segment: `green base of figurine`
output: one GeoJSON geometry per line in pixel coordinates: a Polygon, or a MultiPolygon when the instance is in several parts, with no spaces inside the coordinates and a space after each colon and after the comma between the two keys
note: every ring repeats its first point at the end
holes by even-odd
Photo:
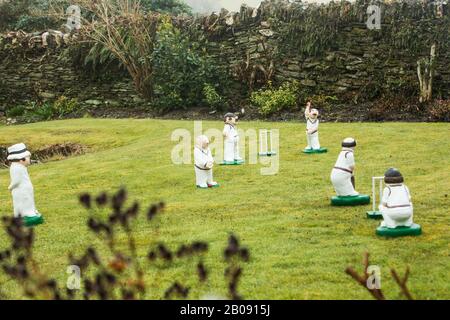
{"type": "Polygon", "coordinates": [[[354,196],[333,196],[331,200],[331,204],[334,206],[350,206],[365,205],[370,203],[370,196],[366,195],[358,195],[354,196]]]}
{"type": "Polygon", "coordinates": [[[259,153],[259,156],[265,156],[269,157],[277,155],[277,153],[275,152],[269,152],[265,153],[259,153]]]}
{"type": "Polygon", "coordinates": [[[218,184],[217,185],[213,185],[209,186],[209,185],[206,187],[202,187],[198,185],[197,186],[198,189],[202,189],[217,188],[221,186],[218,184]]]}
{"type": "Polygon", "coordinates": [[[421,235],[422,231],[421,226],[417,224],[414,224],[410,227],[403,226],[394,228],[381,227],[381,226],[376,229],[376,234],[380,236],[389,237],[413,236],[417,236],[421,235]]]}
{"type": "Polygon", "coordinates": [[[44,219],[41,214],[38,216],[28,217],[24,217],[23,220],[24,225],[27,227],[31,227],[39,225],[44,223],[44,219]]]}
{"type": "Polygon", "coordinates": [[[308,154],[314,154],[327,153],[327,149],[325,148],[315,149],[311,149],[305,148],[303,151],[303,153],[308,154]]]}
{"type": "Polygon", "coordinates": [[[367,218],[376,220],[380,220],[384,218],[383,217],[381,213],[382,212],[376,211],[368,211],[366,212],[367,218]]]}
{"type": "Polygon", "coordinates": [[[219,165],[240,165],[244,163],[244,160],[236,160],[232,161],[224,161],[219,165]]]}

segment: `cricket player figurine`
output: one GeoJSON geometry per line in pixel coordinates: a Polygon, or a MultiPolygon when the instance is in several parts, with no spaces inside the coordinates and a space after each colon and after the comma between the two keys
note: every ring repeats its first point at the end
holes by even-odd
{"type": "Polygon", "coordinates": [[[225,126],[223,131],[224,141],[224,160],[223,165],[241,165],[244,161],[239,154],[239,137],[236,125],[238,117],[232,113],[227,113],[224,117],[225,126]]]}
{"type": "Polygon", "coordinates": [[[318,118],[319,114],[319,110],[311,108],[311,103],[312,102],[308,101],[305,111],[305,116],[307,123],[306,132],[307,142],[307,146],[303,152],[308,154],[315,153],[323,153],[327,152],[327,148],[321,148],[319,141],[319,131],[318,133],[319,125],[319,120],[318,118]]]}
{"type": "Polygon", "coordinates": [[[370,201],[370,196],[366,195],[360,195],[355,189],[355,182],[354,173],[355,167],[354,150],[357,144],[354,138],[346,138],[342,143],[342,148],[335,165],[331,173],[331,180],[337,196],[332,198],[332,205],[357,205],[368,204],[370,201]]]}
{"type": "Polygon", "coordinates": [[[413,205],[411,201],[411,196],[408,187],[403,183],[404,181],[402,174],[396,168],[390,168],[385,173],[384,177],[385,187],[383,191],[382,200],[379,209],[383,217],[380,227],[376,230],[378,235],[386,236],[421,235],[421,227],[418,225],[413,223],[413,205]]]}
{"type": "Polygon", "coordinates": [[[31,154],[27,149],[26,145],[22,143],[19,143],[8,148],[7,160],[11,163],[10,168],[10,174],[11,182],[8,188],[11,191],[12,195],[14,211],[14,217],[18,218],[22,218],[24,225],[29,227],[41,224],[45,221],[42,216],[36,209],[34,198],[34,190],[28,172],[27,168],[32,162],[30,158],[31,154]]]}
{"type": "Polygon", "coordinates": [[[219,187],[219,184],[213,180],[213,174],[212,169],[214,164],[214,160],[212,156],[211,152],[209,148],[209,140],[206,136],[202,135],[197,138],[196,145],[194,151],[194,162],[196,178],[196,182],[197,188],[206,189],[215,187],[219,187]]]}

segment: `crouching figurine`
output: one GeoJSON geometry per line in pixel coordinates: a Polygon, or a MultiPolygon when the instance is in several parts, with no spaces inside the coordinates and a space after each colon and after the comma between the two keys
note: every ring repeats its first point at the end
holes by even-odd
{"type": "Polygon", "coordinates": [[[205,189],[215,187],[219,187],[219,184],[213,180],[213,174],[212,169],[214,164],[214,160],[212,156],[211,152],[209,148],[209,140],[206,136],[202,135],[197,137],[196,145],[194,151],[194,156],[196,180],[196,184],[198,188],[205,189]]]}
{"type": "Polygon", "coordinates": [[[317,109],[311,109],[311,103],[312,102],[308,101],[305,111],[305,116],[307,123],[306,132],[307,142],[307,146],[303,152],[306,153],[323,153],[327,152],[327,148],[321,148],[319,141],[319,131],[318,133],[319,125],[319,118],[318,120],[319,112],[317,109]]]}
{"type": "Polygon", "coordinates": [[[225,126],[223,131],[224,141],[224,160],[223,165],[238,165],[243,163],[244,161],[239,154],[239,136],[236,127],[237,120],[238,118],[235,114],[231,113],[227,113],[224,117],[225,126]]]}
{"type": "Polygon", "coordinates": [[[331,180],[337,196],[332,198],[332,205],[359,205],[368,204],[370,201],[370,196],[366,195],[360,195],[355,189],[355,183],[354,172],[355,168],[354,151],[357,142],[352,138],[346,138],[342,143],[342,148],[335,165],[331,173],[331,180]]]}
{"type": "Polygon", "coordinates": [[[411,196],[408,187],[403,183],[404,181],[403,177],[399,171],[393,167],[386,171],[384,177],[385,187],[383,191],[382,200],[379,206],[379,210],[383,216],[383,220],[380,226],[377,230],[377,234],[384,236],[421,235],[421,227],[418,225],[413,223],[413,205],[411,201],[411,196]]]}
{"type": "Polygon", "coordinates": [[[34,190],[28,173],[27,168],[31,163],[31,154],[27,149],[26,145],[22,143],[11,146],[8,149],[8,153],[7,160],[11,163],[10,168],[10,174],[11,182],[8,188],[12,194],[14,213],[14,218],[22,218],[25,226],[29,226],[29,227],[41,224],[45,221],[42,216],[36,209],[34,198],[34,190]]]}

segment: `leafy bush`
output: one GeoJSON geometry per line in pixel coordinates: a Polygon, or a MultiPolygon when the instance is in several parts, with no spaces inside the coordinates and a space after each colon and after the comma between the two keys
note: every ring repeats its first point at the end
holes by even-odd
{"type": "Polygon", "coordinates": [[[165,90],[161,88],[163,87],[156,87],[160,90],[157,98],[155,107],[162,111],[168,111],[173,109],[186,108],[184,104],[184,101],[177,90],[165,90]]]}
{"type": "Polygon", "coordinates": [[[252,93],[251,98],[251,103],[258,107],[260,113],[265,116],[270,115],[274,113],[286,110],[291,110],[296,107],[298,98],[298,82],[293,82],[291,83],[285,83],[277,89],[270,88],[265,90],[263,89],[252,93]]]}
{"type": "Polygon", "coordinates": [[[78,105],[78,101],[75,99],[70,99],[65,96],[60,96],[53,104],[53,115],[58,117],[61,118],[75,111],[78,105]]]}
{"type": "Polygon", "coordinates": [[[21,122],[31,122],[46,121],[57,118],[62,118],[67,115],[77,110],[78,102],[76,99],[70,99],[64,96],[60,96],[58,99],[53,102],[46,102],[40,103],[36,102],[32,102],[25,106],[17,106],[7,111],[7,117],[16,118],[21,122]]]}
{"type": "Polygon", "coordinates": [[[24,106],[20,105],[18,106],[12,107],[12,108],[7,110],[6,112],[6,116],[9,118],[16,118],[24,115],[24,114],[26,110],[24,106]]]}
{"type": "Polygon", "coordinates": [[[224,98],[218,93],[217,92],[216,88],[210,84],[205,84],[203,88],[204,99],[206,103],[210,108],[215,110],[219,110],[223,109],[226,104],[226,102],[224,98]]]}
{"type": "Polygon", "coordinates": [[[39,121],[47,121],[53,118],[54,116],[54,110],[51,103],[46,102],[34,109],[32,109],[27,112],[26,112],[25,116],[28,120],[32,122],[39,121]]]}
{"type": "Polygon", "coordinates": [[[169,19],[165,19],[161,24],[160,28],[157,35],[154,51],[152,56],[155,93],[155,107],[163,111],[167,111],[177,109],[185,109],[196,106],[205,99],[212,98],[209,102],[218,103],[217,99],[220,94],[215,88],[227,88],[226,82],[229,77],[219,70],[208,56],[204,48],[197,41],[191,41],[187,35],[183,34],[180,30],[173,26],[169,19]],[[213,94],[212,90],[208,90],[209,97],[204,96],[204,83],[210,84],[211,88],[215,90],[217,95],[213,94]]]}

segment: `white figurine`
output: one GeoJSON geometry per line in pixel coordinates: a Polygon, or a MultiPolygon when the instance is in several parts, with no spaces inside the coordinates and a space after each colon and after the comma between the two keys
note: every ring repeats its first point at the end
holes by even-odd
{"type": "Polygon", "coordinates": [[[311,109],[311,102],[309,101],[308,100],[307,105],[305,111],[305,116],[307,123],[306,133],[307,139],[307,144],[308,144],[306,148],[307,149],[319,150],[320,148],[318,128],[319,128],[319,121],[318,117],[320,112],[316,109],[311,109]]]}
{"type": "Polygon", "coordinates": [[[196,176],[196,184],[198,188],[206,189],[219,186],[217,182],[213,181],[213,176],[212,169],[214,164],[214,160],[212,156],[211,152],[209,148],[209,140],[206,136],[202,135],[197,137],[196,144],[194,151],[195,172],[196,176]]]}
{"type": "Polygon", "coordinates": [[[384,180],[386,185],[383,192],[382,198],[382,202],[379,207],[380,212],[382,213],[383,219],[380,227],[395,228],[401,226],[411,227],[413,224],[413,207],[409,190],[407,186],[403,184],[404,179],[399,171],[394,168],[390,168],[385,174],[384,180]]]}
{"type": "Polygon", "coordinates": [[[243,163],[243,159],[239,156],[239,137],[238,132],[236,128],[236,123],[238,118],[235,114],[231,113],[227,113],[224,117],[225,126],[223,131],[224,141],[224,164],[239,164],[243,163]]]}
{"type": "Polygon", "coordinates": [[[14,217],[18,218],[19,217],[23,218],[23,220],[26,226],[30,226],[43,223],[43,219],[40,213],[36,209],[34,198],[34,190],[28,173],[27,168],[31,163],[31,154],[23,142],[12,146],[8,148],[8,154],[7,159],[10,163],[11,161],[10,170],[11,183],[8,188],[12,193],[14,212],[14,217]]]}
{"type": "Polygon", "coordinates": [[[355,196],[360,194],[355,190],[353,171],[354,173],[355,165],[354,155],[353,153],[356,146],[356,141],[352,138],[346,138],[342,143],[342,150],[339,155],[336,163],[331,173],[331,180],[337,195],[340,196],[355,196]]]}

